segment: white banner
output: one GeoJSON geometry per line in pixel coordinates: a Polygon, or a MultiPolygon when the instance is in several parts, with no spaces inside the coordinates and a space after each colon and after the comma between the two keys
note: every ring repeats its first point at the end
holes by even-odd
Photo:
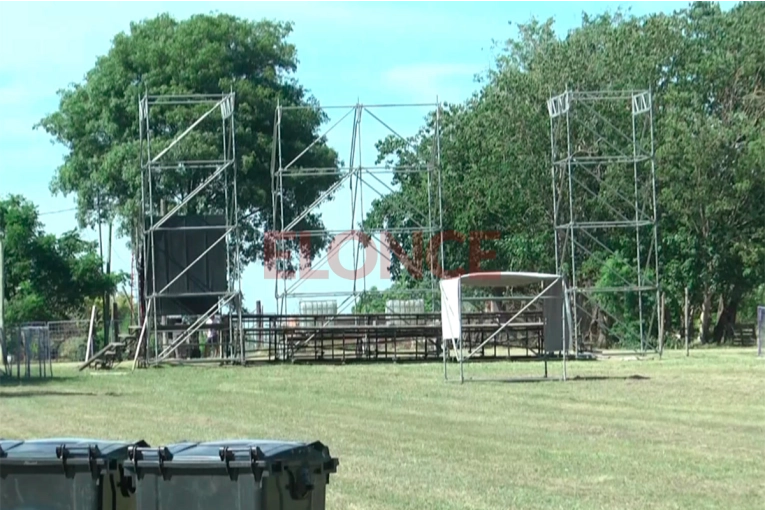
{"type": "Polygon", "coordinates": [[[460,278],[454,278],[440,281],[441,299],[441,311],[442,337],[444,341],[460,339],[461,335],[461,289],[460,278]]]}

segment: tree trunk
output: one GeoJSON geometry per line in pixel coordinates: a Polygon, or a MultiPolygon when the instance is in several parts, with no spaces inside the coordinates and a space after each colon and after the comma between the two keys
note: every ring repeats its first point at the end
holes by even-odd
{"type": "Polygon", "coordinates": [[[704,344],[708,343],[710,336],[711,313],[712,305],[712,295],[710,289],[706,288],[704,292],[701,311],[701,318],[700,343],[704,344]]]}
{"type": "Polygon", "coordinates": [[[610,340],[607,331],[609,326],[606,325],[608,318],[599,308],[597,312],[598,336],[598,345],[600,345],[604,348],[610,348],[611,346],[610,340]]]}
{"type": "MultiPolygon", "coordinates": [[[[106,292],[103,297],[103,309],[104,331],[104,335],[102,348],[109,344],[110,330],[110,323],[109,318],[114,319],[111,308],[110,297],[111,299],[109,292],[106,292]]],[[[107,250],[105,264],[105,274],[110,277],[111,271],[112,243],[113,231],[113,222],[109,221],[108,227],[107,250]]]]}
{"type": "Polygon", "coordinates": [[[725,300],[721,297],[717,322],[713,331],[714,341],[719,344],[734,334],[734,329],[736,322],[738,308],[743,298],[743,292],[739,285],[735,285],[732,290],[727,300],[725,300]]]}
{"type": "Polygon", "coordinates": [[[607,333],[608,325],[606,324],[607,318],[598,305],[593,301],[589,318],[588,338],[588,342],[595,345],[599,349],[607,349],[610,347],[609,336],[607,333]],[[596,340],[592,341],[594,337],[596,340]]]}

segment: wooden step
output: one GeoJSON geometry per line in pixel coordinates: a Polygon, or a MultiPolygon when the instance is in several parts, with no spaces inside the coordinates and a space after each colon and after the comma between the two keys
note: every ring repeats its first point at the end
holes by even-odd
{"type": "Polygon", "coordinates": [[[88,361],[81,364],[78,368],[79,371],[81,371],[88,367],[92,364],[107,356],[114,356],[116,349],[124,346],[123,343],[116,342],[112,342],[93,355],[88,361]]]}

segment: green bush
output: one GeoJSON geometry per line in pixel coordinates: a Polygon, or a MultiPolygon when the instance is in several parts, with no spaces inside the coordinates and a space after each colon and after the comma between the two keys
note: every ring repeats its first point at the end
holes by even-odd
{"type": "Polygon", "coordinates": [[[73,337],[65,340],[59,344],[58,351],[58,356],[61,361],[74,361],[79,362],[84,361],[87,343],[87,337],[73,337]]]}

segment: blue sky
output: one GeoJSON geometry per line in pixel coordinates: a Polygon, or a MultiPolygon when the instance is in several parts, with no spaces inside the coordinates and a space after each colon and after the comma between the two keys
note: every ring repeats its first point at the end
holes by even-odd
{"type": "MultiPolygon", "coordinates": [[[[411,103],[465,100],[478,88],[473,76],[490,68],[493,60],[492,40],[506,40],[513,32],[507,22],[522,23],[534,17],[545,19],[553,16],[560,34],[578,25],[583,11],[593,14],[622,7],[638,15],[658,11],[670,11],[684,7],[686,2],[594,2],[412,3],[171,2],[5,3],[0,5],[0,195],[23,194],[39,206],[47,230],[57,234],[77,226],[72,211],[58,212],[73,207],[72,198],[50,195],[49,184],[65,152],[43,132],[31,129],[34,123],[58,107],[56,90],[81,80],[98,56],[107,53],[114,35],[129,28],[129,23],[167,12],[180,19],[199,13],[221,12],[251,19],[265,18],[294,21],[293,43],[297,46],[300,63],[296,77],[325,105],[364,103],[411,103]]],[[[254,307],[255,300],[262,300],[267,312],[275,310],[273,281],[264,279],[263,267],[254,265],[246,270],[243,285],[247,307],[254,307]]],[[[327,228],[350,229],[350,195],[347,189],[321,210],[327,228]]],[[[411,108],[379,113],[388,124],[404,136],[415,133],[427,110],[411,108]]],[[[362,126],[361,163],[369,166],[374,163],[374,142],[390,131],[367,117],[362,126]]],[[[349,117],[329,134],[329,141],[347,162],[353,124],[349,117]]],[[[352,283],[330,273],[328,281],[307,281],[299,291],[349,290],[352,283]]],[[[130,254],[123,241],[117,241],[114,256],[116,268],[130,272],[130,254]]],[[[367,279],[367,286],[388,286],[379,278],[379,264],[367,279]]],[[[371,189],[363,190],[365,210],[375,195],[371,189]]],[[[342,251],[340,261],[350,268],[350,248],[342,251]]],[[[86,237],[94,239],[94,232],[85,232],[86,237]]],[[[296,311],[297,299],[291,309],[296,311]]]]}

